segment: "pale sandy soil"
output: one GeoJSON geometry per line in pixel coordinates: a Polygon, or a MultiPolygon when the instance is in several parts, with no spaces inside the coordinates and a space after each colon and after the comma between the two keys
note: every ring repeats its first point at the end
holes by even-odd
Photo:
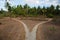
{"type": "Polygon", "coordinates": [[[30,20],[22,20],[28,27],[31,33],[32,30],[35,26],[36,25],[42,21],[38,21],[30,20]]]}

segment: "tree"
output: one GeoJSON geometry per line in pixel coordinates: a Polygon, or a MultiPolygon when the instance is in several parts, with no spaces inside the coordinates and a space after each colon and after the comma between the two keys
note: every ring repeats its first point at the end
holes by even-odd
{"type": "Polygon", "coordinates": [[[55,15],[60,15],[60,14],[59,11],[60,13],[59,8],[60,6],[58,5],[56,6],[55,15]]]}
{"type": "Polygon", "coordinates": [[[50,11],[53,15],[55,9],[53,5],[51,5],[50,10],[50,11]]]}
{"type": "Polygon", "coordinates": [[[2,14],[4,11],[2,8],[1,9],[0,13],[2,14]]]}
{"type": "Polygon", "coordinates": [[[37,14],[40,15],[42,14],[40,6],[38,6],[37,10],[37,14]]]}
{"type": "Polygon", "coordinates": [[[43,15],[47,15],[44,13],[46,13],[46,9],[44,5],[42,9],[43,15]]]}
{"type": "Polygon", "coordinates": [[[34,16],[37,15],[37,11],[36,7],[31,8],[29,10],[29,14],[30,16],[34,16]]]}
{"type": "Polygon", "coordinates": [[[9,3],[10,2],[6,2],[8,1],[6,0],[5,5],[5,7],[9,10],[7,11],[11,12],[11,7],[9,3]]]}
{"type": "Polygon", "coordinates": [[[24,8],[25,9],[30,8],[27,3],[26,5],[25,3],[24,8]]]}
{"type": "Polygon", "coordinates": [[[26,17],[29,13],[29,10],[30,8],[26,3],[24,6],[24,10],[26,17]]]}
{"type": "Polygon", "coordinates": [[[47,11],[46,16],[51,18],[52,17],[54,16],[55,9],[53,5],[49,6],[51,7],[47,7],[47,11]]]}

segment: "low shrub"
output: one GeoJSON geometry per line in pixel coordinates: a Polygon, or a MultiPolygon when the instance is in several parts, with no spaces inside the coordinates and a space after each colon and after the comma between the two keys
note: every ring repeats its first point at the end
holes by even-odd
{"type": "Polygon", "coordinates": [[[54,27],[49,27],[49,30],[53,32],[57,31],[56,30],[56,28],[54,27]]]}
{"type": "Polygon", "coordinates": [[[48,14],[47,17],[49,18],[53,18],[55,16],[52,14],[48,14]]]}

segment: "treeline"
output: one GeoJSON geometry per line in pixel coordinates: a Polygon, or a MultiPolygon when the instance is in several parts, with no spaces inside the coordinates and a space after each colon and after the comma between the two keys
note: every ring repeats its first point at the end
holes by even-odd
{"type": "Polygon", "coordinates": [[[36,7],[32,7],[32,9],[29,5],[25,4],[24,6],[20,5],[17,5],[17,7],[13,6],[11,7],[9,3],[7,1],[5,6],[8,10],[8,12],[3,11],[3,9],[1,9],[0,14],[4,14],[6,16],[15,16],[13,17],[22,16],[40,16],[40,15],[48,17],[60,16],[60,5],[57,5],[56,7],[53,5],[49,6],[51,7],[45,7],[44,5],[42,9],[40,6],[36,7]]]}

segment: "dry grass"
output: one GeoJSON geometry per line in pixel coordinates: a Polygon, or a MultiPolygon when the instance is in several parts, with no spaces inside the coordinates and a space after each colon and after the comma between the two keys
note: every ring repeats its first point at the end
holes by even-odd
{"type": "Polygon", "coordinates": [[[0,26],[0,40],[25,40],[25,33],[23,25],[21,23],[14,21],[8,17],[9,18],[6,18],[0,19],[0,21],[2,24],[0,26]],[[21,24],[21,25],[20,26],[20,24],[21,24]]]}
{"type": "Polygon", "coordinates": [[[40,26],[39,27],[37,33],[37,40],[60,40],[60,26],[56,26],[58,25],[51,22],[44,24],[40,26]]]}
{"type": "MultiPolygon", "coordinates": [[[[8,17],[0,19],[0,23],[3,23],[0,25],[0,40],[25,40],[25,31],[24,31],[24,28],[22,24],[16,21],[12,20],[11,18],[8,17]],[[21,25],[20,25],[21,24],[21,25]]],[[[55,21],[55,22],[49,22],[49,23],[46,23],[42,25],[39,25],[38,30],[37,30],[37,40],[60,40],[60,23],[57,22],[55,21]],[[57,23],[58,23],[58,24],[57,23]]],[[[34,18],[34,20],[30,20],[31,18],[29,19],[29,17],[27,18],[27,20],[21,20],[27,24],[29,29],[30,29],[30,32],[34,26],[35,25],[38,23],[41,22],[41,20],[38,21],[38,20],[35,20],[36,19],[36,17],[35,18],[33,17],[32,19],[34,18]],[[29,20],[28,20],[29,19],[29,20]]],[[[38,17],[37,19],[39,19],[38,17]]],[[[26,18],[25,18],[26,19],[26,18]]]]}

